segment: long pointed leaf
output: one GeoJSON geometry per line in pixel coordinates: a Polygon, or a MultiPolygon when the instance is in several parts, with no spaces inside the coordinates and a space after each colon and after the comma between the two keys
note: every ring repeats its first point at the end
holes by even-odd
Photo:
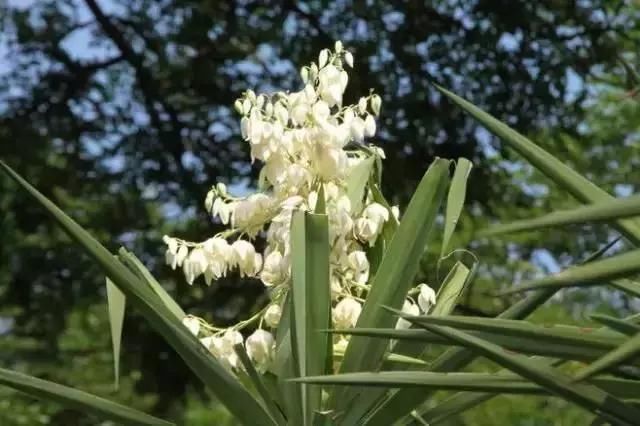
{"type": "MultiPolygon", "coordinates": [[[[473,392],[462,392],[451,396],[434,407],[430,407],[425,410],[421,410],[420,413],[429,419],[430,423],[434,425],[446,420],[452,413],[460,413],[486,401],[494,397],[496,394],[473,392]]],[[[640,315],[634,315],[621,320],[616,318],[616,322],[626,324],[633,324],[640,315]]],[[[621,394],[619,390],[606,389],[602,384],[596,382],[597,378],[592,381],[593,384],[613,393],[620,397],[629,397],[629,396],[621,394]]],[[[552,366],[553,361],[543,361],[552,366]]]]}
{"type": "Polygon", "coordinates": [[[447,254],[450,240],[456,227],[465,201],[467,181],[473,164],[468,160],[464,158],[459,158],[457,162],[448,195],[445,216],[445,222],[442,246],[440,256],[443,257],[447,254]]]}
{"type": "Polygon", "coordinates": [[[375,156],[369,156],[358,163],[350,169],[348,178],[347,179],[347,195],[350,201],[353,212],[358,213],[362,208],[365,191],[366,186],[372,172],[375,160],[375,156]]]}
{"type": "MultiPolygon", "coordinates": [[[[500,365],[566,399],[577,404],[590,411],[599,413],[613,421],[625,424],[633,425],[640,415],[640,410],[625,403],[596,387],[582,383],[572,383],[570,379],[558,370],[550,368],[529,358],[506,354],[502,348],[489,342],[479,339],[468,334],[448,327],[444,327],[427,324],[418,324],[423,328],[467,346],[500,365]]],[[[412,317],[404,317],[410,321],[412,317]]]]}
{"type": "Polygon", "coordinates": [[[527,336],[533,338],[544,339],[548,336],[570,339],[566,342],[577,343],[584,338],[592,338],[605,344],[615,345],[623,342],[623,338],[617,334],[604,329],[600,329],[562,325],[542,325],[520,320],[451,315],[447,316],[437,316],[425,315],[412,317],[414,322],[449,326],[457,329],[474,330],[518,337],[527,336]]]}
{"type": "Polygon", "coordinates": [[[180,320],[185,318],[186,314],[182,309],[160,284],[151,274],[138,258],[132,253],[121,247],[118,252],[118,259],[137,275],[143,282],[147,283],[150,287],[158,296],[164,304],[167,309],[169,310],[180,320]]]}
{"type": "Polygon", "coordinates": [[[601,358],[593,362],[583,369],[578,372],[575,376],[576,380],[584,380],[600,373],[614,368],[627,361],[632,359],[640,354],[640,333],[639,333],[629,339],[623,344],[605,355],[601,358]]]}
{"type": "Polygon", "coordinates": [[[640,197],[636,196],[628,198],[608,200],[568,210],[554,212],[537,218],[519,221],[493,227],[479,233],[482,236],[494,236],[509,233],[537,230],[558,226],[611,221],[636,216],[640,216],[640,197]]]}
{"type": "MultiPolygon", "coordinates": [[[[301,376],[324,374],[328,364],[326,358],[328,352],[330,336],[320,331],[330,326],[330,314],[329,255],[328,216],[320,214],[312,214],[302,211],[296,211],[293,216],[291,230],[291,248],[294,255],[292,262],[292,298],[294,318],[294,329],[292,344],[296,346],[298,357],[298,371],[301,376]]],[[[313,413],[321,408],[321,394],[319,389],[302,386],[303,410],[305,424],[313,424],[313,413]]]]}
{"type": "MultiPolygon", "coordinates": [[[[437,158],[429,168],[420,183],[412,199],[372,281],[370,290],[357,323],[357,327],[390,327],[396,320],[393,316],[381,309],[381,304],[398,308],[402,305],[418,269],[420,260],[440,206],[448,181],[449,161],[437,158]]],[[[341,368],[341,372],[373,370],[378,369],[389,342],[362,337],[355,337],[349,343],[341,368]]],[[[334,392],[333,401],[339,412],[343,411],[347,405],[352,404],[354,392],[334,392]]]]}
{"type": "MultiPolygon", "coordinates": [[[[535,383],[512,374],[466,373],[443,373],[407,371],[385,371],[373,373],[352,373],[298,378],[293,381],[312,384],[356,386],[376,386],[388,388],[409,387],[429,388],[435,390],[482,392],[506,394],[523,394],[546,395],[550,393],[548,389],[535,383]]],[[[640,394],[640,381],[628,380],[609,377],[591,379],[589,383],[594,385],[620,398],[632,398],[640,394]]]]}
{"type": "MultiPolygon", "coordinates": [[[[467,112],[491,132],[500,138],[546,176],[581,202],[586,204],[614,200],[612,196],[570,168],[562,161],[553,156],[522,135],[471,103],[442,87],[434,84],[437,90],[467,112]]],[[[615,222],[613,226],[630,241],[636,246],[640,246],[640,227],[636,221],[629,219],[622,219],[615,222]]]]}
{"type": "Polygon", "coordinates": [[[9,370],[0,369],[0,385],[8,386],[34,398],[47,401],[53,401],[74,409],[91,414],[105,420],[111,420],[119,424],[136,425],[170,425],[174,424],[130,408],[85,392],[58,384],[9,370]]]}
{"type": "MultiPolygon", "coordinates": [[[[383,362],[383,366],[387,366],[395,364],[399,364],[404,366],[411,365],[423,366],[423,367],[429,364],[423,360],[395,353],[388,353],[385,357],[383,362]]],[[[333,355],[337,358],[342,358],[345,353],[338,350],[335,350],[333,355]]],[[[352,334],[348,332],[357,329],[349,329],[349,331],[339,331],[340,334],[352,334]]],[[[351,335],[361,335],[366,336],[367,334],[354,333],[351,335]]],[[[388,338],[388,335],[383,336],[388,338]]]]}
{"type": "Polygon", "coordinates": [[[628,320],[624,320],[605,315],[599,314],[590,315],[591,319],[600,323],[612,329],[624,334],[628,335],[632,335],[640,333],[640,325],[635,323],[628,320]]]}
{"type": "Polygon", "coordinates": [[[274,425],[268,415],[260,405],[229,371],[224,368],[163,304],[155,293],[88,233],[54,204],[40,193],[4,163],[0,161],[0,168],[23,188],[40,204],[71,238],[77,242],[100,266],[112,281],[142,313],[157,332],[162,335],[196,374],[239,420],[247,424],[274,425]]]}
{"type": "Polygon", "coordinates": [[[117,391],[119,384],[120,350],[123,324],[125,312],[126,298],[124,294],[113,284],[109,278],[106,278],[106,287],[108,310],[111,335],[114,366],[114,380],[115,388],[117,391]]]}
{"type": "Polygon", "coordinates": [[[285,410],[285,413],[290,424],[303,424],[302,401],[300,389],[300,385],[294,383],[289,381],[290,378],[294,378],[300,376],[297,372],[298,359],[294,355],[294,351],[292,347],[291,328],[292,315],[291,296],[291,292],[288,292],[282,306],[282,313],[276,333],[276,352],[274,369],[277,377],[277,382],[282,398],[282,404],[285,410]]]}
{"type": "Polygon", "coordinates": [[[640,248],[626,253],[620,254],[584,265],[570,268],[556,274],[537,280],[527,282],[500,293],[504,295],[545,288],[560,288],[587,285],[591,285],[633,275],[640,272],[640,248]]]}
{"type": "Polygon", "coordinates": [[[275,423],[279,425],[286,425],[286,421],[280,409],[272,397],[266,386],[250,359],[243,345],[238,343],[234,348],[234,349],[244,368],[244,369],[259,395],[262,399],[267,409],[275,423]]]}
{"type": "Polygon", "coordinates": [[[627,279],[620,279],[616,280],[611,280],[608,284],[622,292],[632,295],[636,297],[640,297],[640,285],[638,282],[627,279]]]}
{"type": "MultiPolygon", "coordinates": [[[[429,392],[419,391],[415,389],[400,389],[391,395],[367,416],[365,424],[369,426],[385,426],[392,423],[401,417],[405,416],[429,396],[429,392]]],[[[511,319],[521,319],[526,317],[555,294],[556,289],[551,288],[534,292],[519,301],[500,314],[498,318],[511,319]]],[[[461,369],[475,359],[476,353],[465,348],[451,348],[432,362],[430,370],[435,371],[452,371],[461,369]]],[[[585,264],[597,260],[619,241],[614,239],[586,258],[582,263],[585,264]]]]}
{"type": "MultiPolygon", "coordinates": [[[[572,360],[590,361],[597,359],[624,342],[624,336],[616,336],[600,337],[596,335],[580,333],[577,328],[575,334],[554,332],[544,333],[544,330],[529,330],[520,334],[503,334],[496,330],[490,332],[465,330],[471,335],[491,342],[513,352],[572,360]]],[[[408,329],[404,330],[388,329],[352,329],[335,331],[342,334],[366,336],[404,341],[444,345],[458,345],[458,343],[452,342],[428,331],[420,329],[408,329]]]]}
{"type": "Polygon", "coordinates": [[[431,315],[437,316],[446,315],[453,311],[457,302],[457,301],[463,292],[471,274],[471,270],[464,265],[463,263],[458,261],[450,271],[445,278],[442,285],[437,294],[437,302],[432,310],[431,315]]]}

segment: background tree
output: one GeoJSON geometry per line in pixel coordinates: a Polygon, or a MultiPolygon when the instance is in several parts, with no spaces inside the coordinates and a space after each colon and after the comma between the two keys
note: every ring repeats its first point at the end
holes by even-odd
{"type": "MultiPolygon", "coordinates": [[[[464,223],[469,234],[483,224],[480,214],[502,219],[534,214],[564,196],[549,190],[543,181],[497,145],[489,135],[427,86],[430,79],[443,84],[526,133],[582,171],[588,171],[624,194],[636,188],[615,188],[617,173],[637,174],[637,108],[622,99],[618,89],[623,72],[617,58],[638,52],[640,11],[631,1],[432,1],[428,2],[328,1],[54,0],[32,2],[12,0],[0,7],[2,62],[0,66],[0,155],[114,249],[122,243],[138,254],[187,309],[223,324],[261,304],[259,286],[237,285],[237,276],[208,288],[184,286],[182,279],[162,265],[161,237],[165,232],[197,240],[216,231],[201,203],[212,181],[225,180],[240,191],[256,178],[231,105],[244,89],[295,89],[299,84],[296,66],[311,61],[314,53],[340,39],[359,57],[346,99],[373,86],[384,98],[378,141],[386,151],[384,192],[401,205],[434,156],[471,158],[476,165],[469,190],[470,212],[464,223]]],[[[3,348],[0,358],[6,366],[37,365],[42,376],[84,386],[89,390],[110,394],[111,362],[100,275],[86,262],[77,260],[77,250],[52,225],[5,180],[0,180],[0,230],[4,238],[0,251],[0,329],[3,348]]],[[[139,321],[126,321],[123,360],[125,378],[117,397],[160,414],[182,418],[185,404],[197,413],[198,399],[183,396],[200,392],[187,371],[174,361],[175,355],[139,321]]],[[[507,282],[534,271],[530,262],[552,269],[554,262],[569,263],[607,234],[597,227],[592,234],[570,242],[559,233],[543,253],[532,236],[522,236],[507,248],[473,243],[485,266],[498,259],[502,267],[483,271],[488,287],[491,277],[507,282]]],[[[56,407],[35,408],[14,394],[2,403],[24,412],[24,424],[83,422],[56,407]]],[[[469,308],[491,315],[502,309],[501,301],[482,296],[483,287],[469,298],[469,308]]],[[[15,415],[5,419],[0,415],[2,425],[17,421],[15,415]]]]}

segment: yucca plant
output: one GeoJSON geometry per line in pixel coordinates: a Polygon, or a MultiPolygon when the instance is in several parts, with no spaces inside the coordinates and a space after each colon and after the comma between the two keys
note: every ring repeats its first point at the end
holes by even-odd
{"type": "MultiPolygon", "coordinates": [[[[380,100],[375,94],[361,98],[357,105],[342,107],[342,95],[348,79],[343,64],[351,66],[354,58],[337,42],[334,51],[322,50],[317,63],[301,69],[306,89],[291,94],[279,93],[267,98],[249,91],[234,105],[242,117],[243,137],[249,141],[253,158],[264,162],[259,187],[262,192],[244,197],[232,197],[221,184],[213,188],[204,204],[229,230],[197,244],[166,236],[168,265],[182,268],[189,284],[203,275],[207,283],[236,268],[240,274],[260,279],[268,288],[272,302],[252,317],[224,330],[185,313],[133,254],[122,248],[115,256],[3,162],[0,166],[101,266],[106,276],[116,375],[125,302],[129,302],[159,332],[218,400],[244,425],[343,425],[436,424],[501,394],[553,395],[594,413],[594,422],[633,425],[640,419],[638,365],[640,350],[640,317],[620,318],[593,316],[603,326],[597,330],[565,325],[541,326],[523,320],[561,289],[571,286],[608,285],[638,297],[640,285],[630,279],[640,271],[640,249],[632,249],[608,257],[609,243],[579,264],[558,274],[514,286],[507,292],[530,292],[495,319],[452,315],[458,299],[473,281],[475,266],[458,259],[438,285],[437,295],[428,285],[413,283],[427,245],[432,243],[437,216],[443,210],[444,228],[439,258],[451,256],[451,240],[462,211],[471,162],[437,159],[430,165],[402,216],[387,203],[379,188],[384,152],[361,142],[375,133],[374,116],[380,112],[380,100]],[[465,372],[465,368],[477,357],[485,357],[503,369],[495,373],[465,372]],[[260,254],[249,241],[262,235],[267,248],[260,254]],[[432,398],[437,390],[454,392],[444,400],[432,398]],[[240,331],[244,328],[256,330],[245,340],[240,331]]],[[[631,247],[640,244],[640,198],[615,199],[514,130],[449,91],[435,85],[438,91],[466,111],[546,176],[586,206],[485,230],[484,236],[596,221],[609,223],[631,247]]],[[[165,421],[92,395],[9,370],[0,369],[0,383],[37,398],[52,400],[120,424],[171,424],[165,421]]]]}

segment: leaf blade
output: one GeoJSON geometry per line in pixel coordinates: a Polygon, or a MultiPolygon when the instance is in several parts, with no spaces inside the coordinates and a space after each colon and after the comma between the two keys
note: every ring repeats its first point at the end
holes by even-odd
{"type": "Polygon", "coordinates": [[[234,345],[234,350],[238,357],[251,381],[262,400],[275,423],[279,425],[286,425],[286,421],[280,409],[270,394],[266,386],[259,375],[249,357],[243,345],[241,344],[234,345]]]}
{"type": "MultiPolygon", "coordinates": [[[[615,198],[570,168],[560,160],[553,156],[530,140],[471,103],[437,84],[433,84],[437,90],[473,117],[492,133],[497,136],[523,157],[532,165],[581,202],[587,204],[601,201],[606,202],[615,198]]],[[[630,241],[636,246],[640,246],[640,227],[636,221],[629,219],[623,219],[615,222],[613,226],[630,241]]]]}
{"type": "Polygon", "coordinates": [[[480,236],[494,236],[518,232],[538,230],[565,225],[571,225],[612,221],[636,216],[640,216],[640,197],[636,196],[622,199],[613,199],[567,210],[553,212],[537,218],[518,221],[493,227],[479,233],[480,236]]]}
{"type": "Polygon", "coordinates": [[[458,299],[462,294],[471,274],[471,270],[467,267],[462,262],[458,261],[446,276],[441,287],[438,292],[436,298],[437,302],[432,310],[431,315],[437,316],[448,315],[454,309],[458,299]]]}
{"type": "MultiPolygon", "coordinates": [[[[419,266],[419,261],[429,236],[447,186],[449,161],[437,158],[429,168],[420,183],[395,233],[372,281],[370,290],[357,323],[356,327],[389,327],[395,319],[390,315],[379,308],[380,305],[401,306],[419,266]]],[[[387,342],[381,341],[372,341],[365,337],[358,337],[350,340],[341,368],[340,372],[347,372],[377,369],[385,350],[387,342]]],[[[354,393],[349,391],[344,394],[340,392],[333,392],[332,401],[338,411],[342,411],[346,405],[352,403],[354,393]]]]}
{"type": "Polygon", "coordinates": [[[440,256],[441,258],[445,256],[449,246],[450,240],[457,225],[465,201],[467,182],[469,176],[473,165],[470,161],[464,158],[459,158],[455,170],[451,183],[447,199],[445,215],[445,222],[443,238],[440,256]]]}
{"type": "Polygon", "coordinates": [[[138,258],[132,253],[121,247],[118,252],[118,257],[122,263],[130,269],[154,291],[162,301],[166,308],[170,311],[180,320],[185,318],[186,314],[182,309],[161,285],[151,274],[138,258]]]}
{"type": "Polygon", "coordinates": [[[640,249],[636,249],[625,253],[616,255],[584,265],[572,267],[556,274],[539,279],[527,282],[510,289],[501,292],[502,295],[518,293],[525,291],[535,290],[545,288],[560,288],[587,285],[592,285],[604,281],[608,281],[633,275],[640,272],[640,249]]]}
{"type": "Polygon", "coordinates": [[[120,350],[126,302],[126,297],[111,281],[107,276],[106,281],[106,287],[108,311],[111,336],[114,367],[114,382],[116,391],[119,386],[120,358],[120,350]]]}
{"type": "MultiPolygon", "coordinates": [[[[323,214],[313,214],[302,211],[297,211],[293,214],[291,230],[291,251],[297,255],[292,258],[292,294],[294,331],[292,343],[297,347],[299,376],[325,374],[327,365],[333,364],[325,359],[329,351],[329,334],[319,332],[329,326],[331,319],[329,273],[329,262],[328,217],[323,214]]],[[[302,392],[304,418],[305,424],[312,424],[314,412],[320,410],[321,402],[321,391],[316,388],[309,388],[303,385],[302,392]]]]}
{"type": "Polygon", "coordinates": [[[13,371],[0,368],[0,384],[17,390],[37,399],[52,401],[95,415],[103,419],[131,425],[172,425],[173,423],[154,417],[108,400],[79,390],[58,384],[13,371]]]}
{"type": "Polygon", "coordinates": [[[372,173],[375,161],[375,156],[372,155],[362,160],[351,169],[349,176],[347,179],[347,188],[346,190],[351,206],[353,212],[359,212],[362,208],[366,185],[372,173]]]}
{"type": "MultiPolygon", "coordinates": [[[[475,350],[489,359],[521,376],[534,382],[554,393],[591,411],[600,413],[613,421],[632,425],[640,414],[640,410],[623,402],[594,386],[572,382],[556,369],[552,369],[540,363],[536,363],[530,358],[517,357],[506,353],[498,346],[472,336],[468,334],[451,328],[422,323],[420,326],[441,336],[458,342],[475,350]]],[[[407,318],[410,322],[412,318],[407,318]]]]}
{"type": "MultiPolygon", "coordinates": [[[[367,415],[365,424],[371,426],[385,426],[406,415],[429,396],[429,392],[421,392],[414,389],[401,389],[390,396],[367,415]]],[[[507,319],[522,319],[529,315],[556,293],[557,289],[549,288],[533,292],[504,311],[497,317],[507,319]]],[[[431,371],[450,371],[463,368],[475,359],[476,354],[468,349],[464,348],[450,348],[431,364],[431,371]]],[[[585,264],[596,260],[603,256],[607,251],[617,243],[617,239],[614,239],[586,258],[582,263],[585,264]]]]}
{"type": "Polygon", "coordinates": [[[594,376],[602,372],[617,366],[634,357],[640,354],[640,332],[624,342],[624,343],[582,369],[576,374],[575,379],[580,381],[594,376]]]}
{"type": "MultiPolygon", "coordinates": [[[[364,372],[299,378],[294,381],[313,384],[353,386],[408,387],[430,388],[434,390],[445,390],[452,391],[523,394],[546,395],[551,393],[544,387],[511,373],[474,373],[470,372],[444,373],[417,371],[384,371],[372,373],[364,372]]],[[[602,377],[590,380],[591,383],[620,397],[628,398],[636,396],[640,389],[640,381],[614,378],[615,377],[602,377]]]]}

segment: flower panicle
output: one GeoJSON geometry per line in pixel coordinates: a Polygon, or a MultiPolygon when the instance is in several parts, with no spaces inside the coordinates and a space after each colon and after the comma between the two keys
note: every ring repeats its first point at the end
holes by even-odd
{"type": "MultiPolygon", "coordinates": [[[[344,93],[349,81],[348,69],[354,66],[354,55],[338,40],[333,50],[323,49],[315,62],[300,69],[303,87],[298,91],[259,95],[249,89],[233,104],[240,117],[241,137],[249,144],[251,160],[261,162],[259,191],[243,197],[234,197],[223,183],[216,184],[206,196],[205,207],[212,217],[229,228],[199,244],[165,236],[166,263],[174,269],[181,268],[189,285],[202,276],[207,285],[235,270],[240,276],[258,279],[269,289],[272,303],[251,318],[226,329],[209,326],[204,320],[189,316],[184,321],[186,327],[229,369],[242,369],[233,347],[241,342],[260,371],[268,370],[274,355],[275,341],[270,331],[277,328],[282,312],[282,303],[291,283],[291,263],[290,230],[292,214],[297,210],[313,211],[320,193],[324,194],[329,226],[330,250],[330,278],[333,326],[340,328],[355,327],[369,288],[370,266],[366,251],[375,244],[388,220],[399,220],[398,207],[388,208],[374,201],[372,194],[366,189],[362,207],[355,209],[347,193],[347,180],[354,167],[370,156],[386,157],[381,147],[361,148],[366,139],[376,136],[376,118],[381,112],[381,97],[372,92],[352,105],[344,105],[344,93]],[[240,329],[258,323],[258,328],[244,340],[240,329]],[[251,242],[259,236],[265,240],[264,250],[259,251],[251,242]]],[[[414,314],[435,303],[435,295],[420,287],[418,300],[407,299],[403,311],[414,314]]],[[[334,344],[343,346],[349,337],[341,336],[334,344]]],[[[397,327],[407,328],[406,320],[399,319],[397,327]]]]}

